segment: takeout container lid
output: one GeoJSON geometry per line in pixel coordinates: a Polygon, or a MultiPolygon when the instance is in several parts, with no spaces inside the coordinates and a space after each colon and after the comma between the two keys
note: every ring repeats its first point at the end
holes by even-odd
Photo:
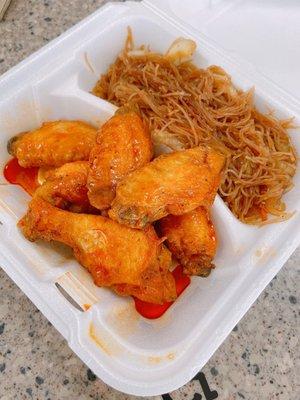
{"type": "MultiPolygon", "coordinates": [[[[163,317],[157,320],[146,320],[135,312],[132,299],[119,297],[106,289],[96,287],[87,272],[75,262],[66,248],[51,244],[26,242],[16,227],[16,222],[24,214],[29,197],[18,187],[9,184],[0,177],[0,265],[65,338],[72,349],[104,382],[121,391],[136,395],[157,395],[176,389],[190,380],[204,365],[299,244],[300,238],[298,213],[300,188],[299,175],[297,170],[294,189],[285,196],[288,209],[297,211],[293,218],[282,223],[259,228],[241,224],[218,196],[213,207],[213,217],[219,240],[219,247],[215,262],[217,267],[208,279],[193,278],[191,284],[163,317]],[[60,293],[64,289],[83,311],[78,310],[60,293]]],[[[38,127],[43,121],[58,119],[81,119],[98,125],[110,117],[117,108],[89,93],[100,74],[104,72],[123,47],[127,25],[131,26],[137,44],[147,43],[156,51],[165,51],[173,40],[180,36],[190,37],[197,42],[196,64],[203,66],[214,64],[221,66],[230,73],[235,84],[245,90],[255,85],[255,102],[261,110],[274,109],[280,117],[295,116],[295,124],[299,123],[299,97],[300,81],[297,77],[300,64],[300,24],[300,8],[296,1],[241,1],[145,0],[140,3],[131,2],[108,4],[29,57],[0,78],[0,154],[2,167],[8,158],[6,143],[13,134],[38,127]]],[[[300,150],[299,134],[296,129],[290,133],[296,149],[300,150]]]]}

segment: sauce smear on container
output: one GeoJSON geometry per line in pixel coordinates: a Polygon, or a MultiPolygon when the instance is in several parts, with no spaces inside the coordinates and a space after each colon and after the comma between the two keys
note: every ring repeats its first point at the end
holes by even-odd
{"type": "Polygon", "coordinates": [[[26,192],[32,195],[38,186],[39,186],[37,177],[38,175],[38,167],[24,168],[20,166],[17,159],[13,158],[5,165],[3,173],[6,180],[12,184],[16,184],[21,186],[26,192]]]}
{"type": "MultiPolygon", "coordinates": [[[[164,314],[167,310],[174,302],[167,302],[162,305],[145,302],[136,298],[134,298],[135,303],[135,307],[138,313],[144,317],[150,319],[154,319],[158,318],[164,314]]],[[[179,296],[185,289],[189,285],[191,280],[189,276],[183,274],[183,269],[181,265],[178,265],[172,272],[175,280],[177,296],[179,296]]]]}

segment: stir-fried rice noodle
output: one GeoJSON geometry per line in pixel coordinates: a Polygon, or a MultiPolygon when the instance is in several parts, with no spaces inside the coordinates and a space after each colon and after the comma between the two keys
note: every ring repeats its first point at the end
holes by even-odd
{"type": "Polygon", "coordinates": [[[165,55],[154,53],[144,46],[135,49],[130,29],[124,49],[107,73],[100,78],[93,90],[94,94],[109,101],[118,106],[129,105],[138,107],[144,121],[149,127],[154,143],[166,145],[173,150],[190,148],[207,142],[226,155],[226,164],[222,181],[218,192],[230,209],[241,221],[253,224],[264,224],[273,220],[268,220],[269,213],[275,216],[274,221],[283,220],[291,215],[285,212],[285,205],[281,199],[283,194],[292,188],[292,180],[296,167],[296,156],[286,130],[291,127],[291,120],[278,120],[271,114],[262,114],[253,106],[253,90],[245,92],[234,87],[228,74],[219,66],[211,66],[205,69],[200,69],[190,62],[175,64],[165,55]]]}

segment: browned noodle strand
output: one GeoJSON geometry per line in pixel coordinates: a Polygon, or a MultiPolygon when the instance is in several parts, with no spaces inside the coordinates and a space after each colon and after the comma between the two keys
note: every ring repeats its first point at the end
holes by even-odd
{"type": "Polygon", "coordinates": [[[292,188],[292,179],[296,169],[296,155],[287,132],[291,125],[291,120],[278,120],[271,114],[262,114],[253,105],[253,90],[245,92],[234,87],[228,74],[219,66],[212,66],[201,70],[190,62],[175,65],[162,55],[151,52],[143,46],[138,49],[134,49],[131,31],[129,31],[124,50],[110,67],[107,73],[100,78],[93,90],[94,94],[119,106],[131,104],[138,107],[144,121],[149,127],[154,143],[164,144],[173,149],[191,148],[202,143],[209,143],[226,155],[226,164],[222,182],[219,189],[219,193],[234,214],[243,222],[254,224],[266,224],[268,212],[276,217],[274,221],[283,220],[289,216],[281,199],[283,194],[292,188]]]}

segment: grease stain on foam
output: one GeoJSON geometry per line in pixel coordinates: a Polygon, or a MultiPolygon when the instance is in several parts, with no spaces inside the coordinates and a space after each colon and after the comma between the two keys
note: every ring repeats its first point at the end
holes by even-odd
{"type": "Polygon", "coordinates": [[[255,253],[255,256],[259,258],[263,255],[263,254],[262,250],[258,249],[257,249],[255,253]]]}
{"type": "Polygon", "coordinates": [[[254,253],[255,258],[258,259],[255,261],[259,264],[264,264],[268,262],[269,260],[277,255],[277,251],[274,247],[270,246],[263,246],[263,247],[256,249],[256,251],[254,253]]]}
{"type": "Polygon", "coordinates": [[[116,356],[120,354],[122,349],[121,348],[119,344],[110,336],[106,332],[102,331],[98,327],[96,328],[94,323],[92,321],[89,326],[88,336],[89,334],[89,336],[92,340],[103,352],[109,356],[116,356]]]}
{"type": "Polygon", "coordinates": [[[88,311],[90,309],[91,305],[89,304],[83,304],[84,311],[88,311]]]}
{"type": "Polygon", "coordinates": [[[138,324],[141,319],[141,317],[134,308],[133,301],[128,302],[130,303],[114,306],[107,317],[106,322],[116,330],[118,334],[119,334],[123,337],[127,337],[131,335],[138,330],[138,324]]]}
{"type": "Polygon", "coordinates": [[[237,256],[241,256],[245,251],[246,249],[247,251],[247,246],[244,244],[239,245],[236,249],[235,252],[235,253],[237,256]]]}
{"type": "Polygon", "coordinates": [[[175,353],[173,352],[171,352],[167,354],[166,358],[169,360],[174,360],[175,358],[175,353]]]}
{"type": "Polygon", "coordinates": [[[163,357],[155,356],[149,356],[148,358],[148,362],[151,364],[159,364],[161,361],[162,363],[163,357]]]}
{"type": "Polygon", "coordinates": [[[102,340],[96,332],[93,322],[91,322],[89,326],[89,335],[91,339],[95,342],[97,346],[101,348],[106,354],[111,355],[111,353],[105,342],[102,340]]]}
{"type": "Polygon", "coordinates": [[[175,358],[175,354],[174,352],[170,352],[165,355],[159,356],[151,356],[147,357],[147,361],[148,363],[153,365],[162,363],[163,362],[173,361],[175,358]]]}

